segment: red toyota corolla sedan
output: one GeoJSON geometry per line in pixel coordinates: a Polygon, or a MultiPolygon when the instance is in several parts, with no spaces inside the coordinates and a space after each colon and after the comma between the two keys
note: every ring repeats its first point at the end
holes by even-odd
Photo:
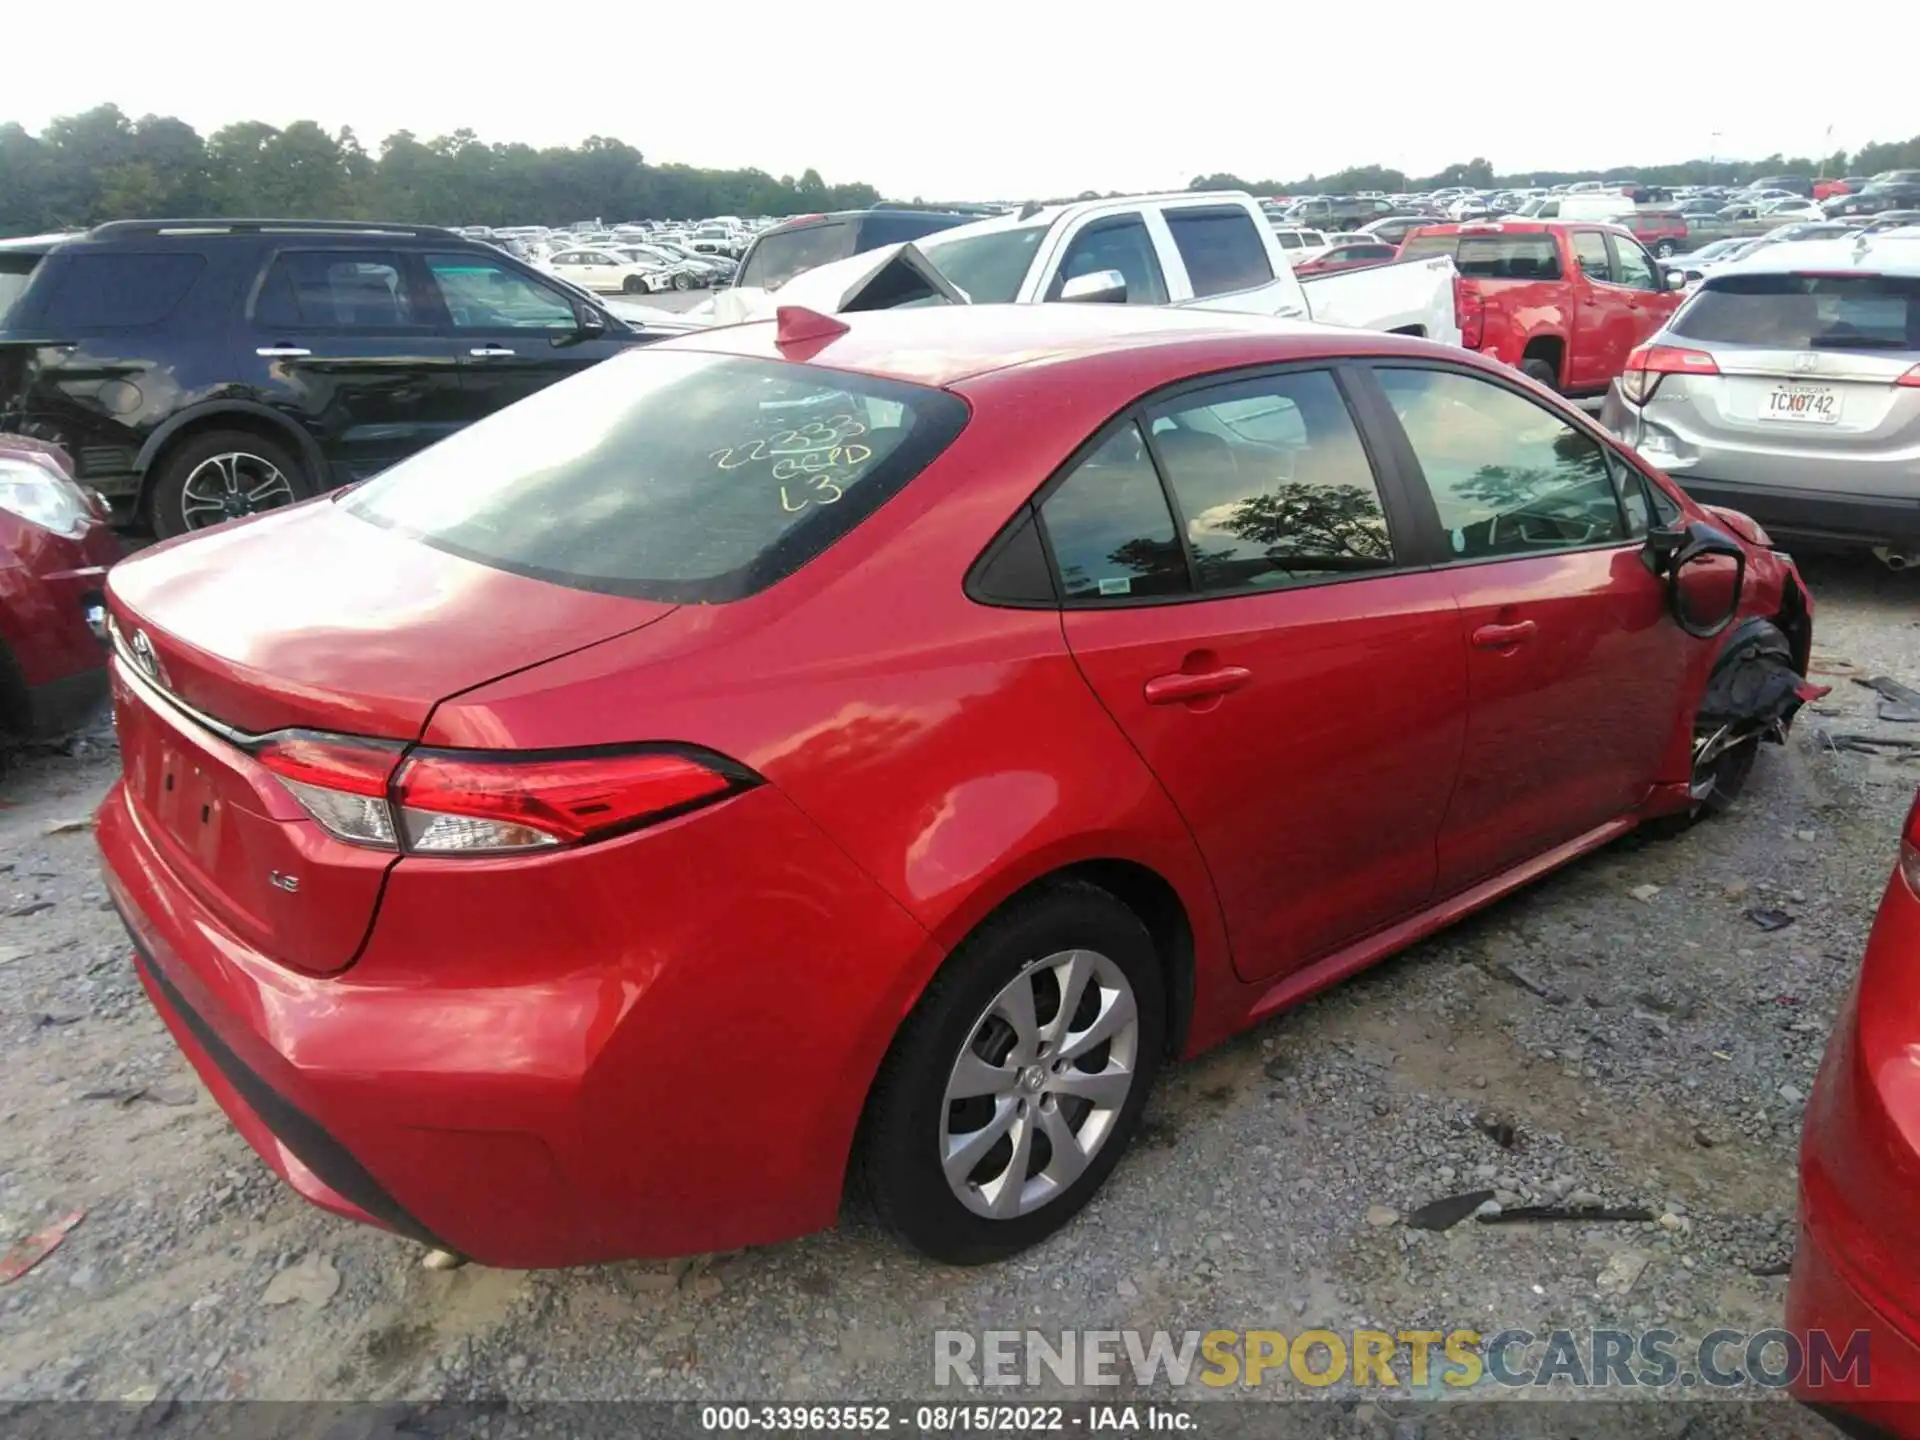
{"type": "Polygon", "coordinates": [[[1722,804],[1799,701],[1812,618],[1794,568],[1741,516],[1704,513],[1559,400],[1491,361],[1406,337],[1147,308],[1052,305],[811,314],[700,333],[612,360],[480,423],[352,491],[142,553],[111,575],[124,775],[99,814],[98,839],[152,999],[210,1088],[269,1163],[317,1204],[502,1266],[547,1266],[767,1243],[831,1224],[851,1181],[904,1240],[955,1262],[1003,1256],[1064,1224],[1119,1161],[1161,1060],[1201,1050],[1633,827],[1722,804]]]}
{"type": "Polygon", "coordinates": [[[1920,801],[1918,796],[1906,824],[1898,861],[1873,929],[1855,988],[1839,1018],[1805,1114],[1801,1170],[1801,1231],[1788,1298],[1788,1326],[1812,1355],[1819,1344],[1842,1356],[1856,1331],[1868,1335],[1864,1367],[1832,1366],[1819,1378],[1804,1374],[1796,1392],[1811,1403],[1834,1407],[1838,1420],[1863,1420],[1883,1434],[1920,1438],[1920,801]]]}

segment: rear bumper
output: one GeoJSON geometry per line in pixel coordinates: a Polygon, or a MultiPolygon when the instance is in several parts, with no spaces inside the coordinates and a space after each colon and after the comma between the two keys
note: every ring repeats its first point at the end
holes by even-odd
{"type": "Polygon", "coordinates": [[[403,860],[392,875],[368,949],[350,969],[326,976],[301,973],[248,946],[169,871],[144,809],[116,784],[95,823],[111,893],[134,939],[142,983],[171,1032],[240,1133],[299,1194],[327,1210],[508,1268],[534,1268],[728,1249],[783,1240],[834,1223],[850,1146],[868,1086],[901,1016],[939,957],[927,935],[772,788],[560,860],[474,863],[403,860]]]}
{"type": "Polygon", "coordinates": [[[1891,545],[1897,548],[1920,548],[1920,494],[1910,498],[1862,495],[1833,490],[1765,485],[1707,477],[1680,470],[1668,470],[1668,475],[1698,502],[1728,506],[1749,514],[1777,538],[1854,545],[1891,545]]]}

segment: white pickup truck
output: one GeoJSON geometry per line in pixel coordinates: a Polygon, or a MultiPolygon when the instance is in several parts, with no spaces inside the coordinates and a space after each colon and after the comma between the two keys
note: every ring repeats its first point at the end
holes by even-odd
{"type": "Polygon", "coordinates": [[[1025,209],[855,256],[802,273],[774,292],[740,288],[723,291],[692,314],[722,324],[763,316],[777,304],[800,304],[826,312],[931,303],[1037,303],[1053,301],[1171,305],[1260,314],[1417,335],[1458,345],[1453,264],[1447,257],[1397,262],[1300,280],[1256,201],[1241,192],[1182,192],[1025,209]]]}

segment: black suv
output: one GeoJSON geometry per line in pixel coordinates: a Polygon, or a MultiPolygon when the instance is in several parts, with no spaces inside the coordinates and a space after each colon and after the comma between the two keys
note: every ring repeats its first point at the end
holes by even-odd
{"type": "Polygon", "coordinates": [[[366,477],[480,417],[631,346],[663,338],[615,317],[589,296],[482,243],[436,227],[331,221],[159,220],[111,222],[49,249],[0,323],[0,427],[61,444],[74,459],[81,481],[135,508],[163,538],[284,504],[366,477]]]}
{"type": "Polygon", "coordinates": [[[798,273],[888,245],[915,240],[929,234],[985,218],[990,211],[917,210],[882,206],[873,209],[798,217],[760,233],[746,251],[733,282],[736,286],[774,289],[798,273]]]}

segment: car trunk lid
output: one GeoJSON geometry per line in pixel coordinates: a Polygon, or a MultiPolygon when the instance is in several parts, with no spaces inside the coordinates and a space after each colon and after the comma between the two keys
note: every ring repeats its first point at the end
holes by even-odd
{"type": "Polygon", "coordinates": [[[299,730],[370,738],[384,764],[420,735],[436,703],[465,689],[657,621],[675,606],[572,589],[479,565],[355,517],[324,500],[155,548],[116,567],[108,581],[115,636],[115,715],[129,795],[137,820],[166,866],[199,902],[248,946],[301,969],[323,972],[349,965],[364,940],[395,852],[347,844],[327,834],[260,758],[263,737],[299,730]]]}

